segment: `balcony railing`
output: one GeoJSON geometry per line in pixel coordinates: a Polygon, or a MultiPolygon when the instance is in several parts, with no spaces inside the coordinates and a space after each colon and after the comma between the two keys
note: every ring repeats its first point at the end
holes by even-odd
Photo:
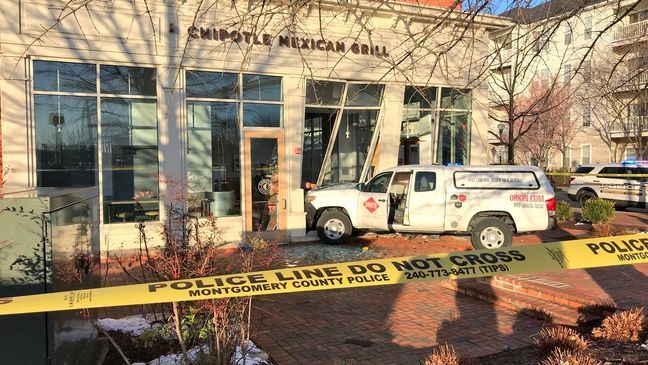
{"type": "Polygon", "coordinates": [[[617,42],[636,41],[640,39],[648,34],[648,21],[642,21],[633,23],[618,29],[614,36],[614,40],[617,42]]]}
{"type": "Polygon", "coordinates": [[[630,137],[638,135],[639,133],[644,134],[648,133],[648,117],[643,116],[634,116],[629,119],[626,123],[622,123],[614,124],[611,130],[612,133],[617,134],[622,134],[630,137]]]}
{"type": "Polygon", "coordinates": [[[643,90],[648,83],[648,70],[639,70],[635,71],[636,75],[629,80],[623,82],[619,82],[618,86],[617,91],[638,90],[643,90]]]}

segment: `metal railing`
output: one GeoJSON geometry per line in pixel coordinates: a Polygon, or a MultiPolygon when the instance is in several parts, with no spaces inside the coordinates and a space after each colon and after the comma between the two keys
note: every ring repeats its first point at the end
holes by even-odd
{"type": "Polygon", "coordinates": [[[611,131],[613,133],[621,133],[628,134],[632,135],[638,132],[648,132],[648,117],[638,116],[633,116],[635,117],[630,117],[628,121],[624,123],[617,123],[612,126],[611,131]]]}
{"type": "Polygon", "coordinates": [[[630,80],[619,82],[617,87],[617,91],[634,90],[640,90],[645,88],[648,83],[648,70],[642,69],[644,70],[636,70],[636,75],[632,76],[630,80]]]}
{"type": "Polygon", "coordinates": [[[614,41],[624,41],[636,39],[640,38],[648,34],[648,21],[642,21],[634,23],[622,27],[615,32],[614,37],[614,41]]]}

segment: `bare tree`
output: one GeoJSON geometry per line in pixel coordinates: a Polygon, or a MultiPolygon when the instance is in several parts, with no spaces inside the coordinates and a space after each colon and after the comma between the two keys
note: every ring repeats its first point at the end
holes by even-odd
{"type": "Polygon", "coordinates": [[[579,129],[579,125],[570,119],[569,112],[571,105],[569,96],[571,91],[565,86],[556,87],[551,91],[546,90],[550,86],[546,80],[539,79],[532,82],[528,93],[517,98],[516,103],[517,108],[530,111],[528,116],[519,118],[514,126],[514,131],[525,130],[528,131],[517,139],[516,147],[521,154],[520,159],[526,163],[541,166],[546,168],[551,157],[557,151],[564,152],[579,129]]]}

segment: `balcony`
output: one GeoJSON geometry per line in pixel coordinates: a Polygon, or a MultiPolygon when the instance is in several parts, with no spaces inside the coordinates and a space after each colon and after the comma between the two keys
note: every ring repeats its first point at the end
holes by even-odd
{"type": "Polygon", "coordinates": [[[617,87],[614,91],[617,92],[624,92],[638,90],[644,90],[648,82],[648,70],[643,69],[633,71],[634,76],[630,75],[631,79],[624,82],[620,82],[617,87]]]}
{"type": "Polygon", "coordinates": [[[622,138],[644,136],[648,136],[648,117],[644,116],[634,116],[629,119],[626,123],[619,123],[612,126],[611,130],[611,134],[612,138],[622,138]]]}
{"type": "Polygon", "coordinates": [[[632,23],[628,25],[622,27],[615,32],[614,37],[614,46],[621,46],[637,42],[648,40],[648,21],[639,21],[641,22],[632,23]]]}

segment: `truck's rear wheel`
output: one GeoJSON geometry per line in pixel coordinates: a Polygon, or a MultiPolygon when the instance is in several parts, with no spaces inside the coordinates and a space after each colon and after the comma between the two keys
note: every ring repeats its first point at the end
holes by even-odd
{"type": "Polygon", "coordinates": [[[491,217],[481,219],[473,226],[471,234],[471,241],[475,249],[498,249],[512,246],[513,231],[507,223],[500,219],[491,217]]]}
{"type": "Polygon", "coordinates": [[[326,210],[322,213],[317,222],[316,226],[319,237],[324,243],[331,244],[341,244],[346,242],[351,236],[353,228],[349,217],[345,214],[339,211],[326,210]]]}

